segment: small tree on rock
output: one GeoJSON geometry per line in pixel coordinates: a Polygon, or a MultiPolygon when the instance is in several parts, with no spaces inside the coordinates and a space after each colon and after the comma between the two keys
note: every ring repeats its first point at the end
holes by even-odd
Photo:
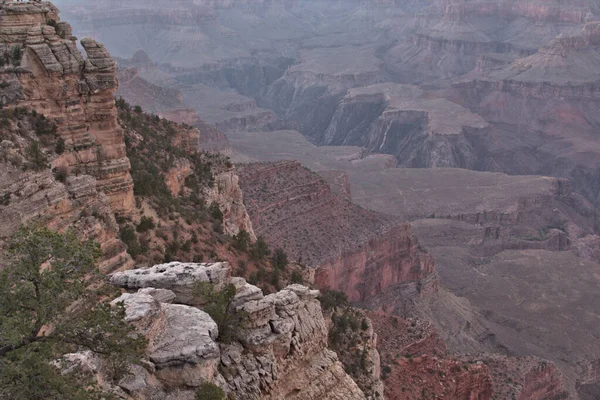
{"type": "Polygon", "coordinates": [[[124,320],[124,310],[122,306],[113,308],[99,302],[90,286],[96,281],[96,262],[100,255],[99,245],[91,241],[80,242],[74,232],[60,234],[44,228],[21,228],[10,241],[8,254],[3,258],[9,261],[0,271],[0,369],[0,399],[94,399],[104,397],[78,374],[61,372],[53,362],[66,353],[87,349],[96,353],[115,374],[111,377],[118,380],[126,373],[129,365],[137,359],[145,344],[145,339],[132,335],[132,329],[124,320]]]}
{"type": "Polygon", "coordinates": [[[236,339],[236,335],[242,324],[245,315],[243,312],[232,310],[232,304],[236,294],[236,287],[232,284],[227,284],[221,290],[216,290],[213,284],[206,282],[199,282],[195,287],[193,291],[194,296],[200,297],[204,302],[203,310],[211,316],[218,326],[219,335],[218,340],[224,343],[230,343],[236,339]]]}

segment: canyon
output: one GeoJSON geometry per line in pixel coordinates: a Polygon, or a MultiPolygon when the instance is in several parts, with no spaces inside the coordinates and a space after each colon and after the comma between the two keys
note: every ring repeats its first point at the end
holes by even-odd
{"type": "Polygon", "coordinates": [[[73,227],[84,237],[100,241],[104,256],[99,269],[123,289],[128,319],[152,340],[147,355],[154,366],[138,369],[132,381],[118,384],[123,398],[194,398],[194,389],[207,380],[239,398],[378,398],[444,398],[595,399],[600,393],[598,321],[600,279],[598,106],[600,9],[596,1],[402,1],[193,0],[163,1],[59,0],[63,22],[51,2],[0,3],[0,97],[3,106],[1,196],[2,240],[10,236],[22,222],[33,221],[61,230],[73,227]],[[353,305],[361,307],[367,329],[351,350],[371,349],[366,378],[357,373],[353,357],[330,346],[337,312],[320,311],[318,292],[299,285],[245,283],[265,267],[227,242],[245,232],[285,251],[307,286],[344,292],[353,305]],[[219,271],[219,277],[198,273],[219,287],[226,281],[237,286],[239,305],[251,317],[238,344],[218,343],[212,320],[178,288],[193,269],[219,271]],[[158,224],[132,241],[124,233],[150,218],[158,224]],[[194,331],[195,351],[172,358],[190,337],[194,331]],[[176,281],[162,279],[166,269],[181,267],[176,281]],[[160,264],[174,259],[228,263],[160,264]],[[132,254],[136,240],[142,254],[132,254]],[[39,163],[38,146],[47,162],[39,163]]]}

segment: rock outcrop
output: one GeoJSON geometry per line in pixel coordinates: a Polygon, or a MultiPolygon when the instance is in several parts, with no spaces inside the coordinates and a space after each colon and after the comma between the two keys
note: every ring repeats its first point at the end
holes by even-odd
{"type": "Polygon", "coordinates": [[[139,385],[131,385],[131,380],[120,383],[134,399],[150,392],[155,394],[178,390],[192,390],[205,382],[212,382],[237,399],[273,399],[290,398],[306,400],[328,399],[335,400],[366,399],[365,395],[345,372],[335,353],[327,348],[327,326],[317,299],[318,292],[299,285],[292,285],[276,293],[264,296],[261,290],[239,278],[229,278],[229,266],[225,263],[207,264],[172,264],[158,265],[148,269],[114,274],[111,281],[132,290],[143,285],[148,287],[133,293],[126,293],[114,301],[124,303],[127,320],[149,339],[147,354],[152,373],[144,372],[139,385]],[[189,298],[178,295],[185,284],[192,282],[231,283],[238,289],[232,306],[245,316],[240,331],[236,333],[236,341],[221,344],[218,340],[218,327],[208,314],[197,308],[182,304],[171,304],[163,300],[174,298],[174,302],[189,302],[189,298]],[[161,290],[149,289],[150,285],[159,286],[161,290]],[[169,296],[170,288],[175,292],[169,296]]]}
{"type": "Polygon", "coordinates": [[[224,263],[202,264],[173,262],[171,263],[156,265],[150,268],[129,270],[115,273],[111,275],[110,282],[115,285],[131,290],[135,290],[144,288],[167,289],[172,290],[175,295],[175,301],[180,303],[189,304],[193,304],[194,301],[193,290],[194,285],[199,282],[207,282],[212,284],[219,288],[225,283],[228,277],[228,265],[224,263]]]}
{"type": "Polygon", "coordinates": [[[0,45],[2,52],[19,48],[21,58],[2,68],[0,79],[9,83],[8,90],[3,92],[2,103],[11,107],[19,106],[33,109],[56,122],[58,135],[65,141],[68,150],[54,161],[54,165],[64,165],[73,170],[80,170],[96,177],[98,189],[106,194],[114,211],[126,214],[132,210],[133,204],[132,180],[129,174],[129,161],[126,155],[122,131],[117,124],[117,114],[113,96],[117,87],[116,74],[116,65],[105,48],[94,40],[84,39],[81,44],[87,55],[86,59],[80,54],[68,23],[58,20],[58,10],[49,2],[33,2],[23,3],[9,2],[1,6],[0,45]]]}
{"type": "Polygon", "coordinates": [[[123,133],[118,124],[113,95],[116,88],[116,66],[103,46],[90,39],[81,40],[87,55],[86,60],[78,50],[69,24],[58,19],[58,11],[50,2],[3,2],[0,6],[0,51],[2,55],[0,101],[5,108],[2,131],[3,145],[2,193],[5,200],[0,211],[8,223],[3,226],[2,237],[10,236],[22,222],[39,222],[57,229],[75,228],[83,238],[93,238],[101,244],[104,256],[100,266],[101,272],[130,267],[132,262],[123,243],[118,240],[118,227],[113,213],[127,214],[132,211],[134,200],[129,160],[126,155],[123,133]],[[28,151],[36,146],[41,150],[37,167],[30,169],[18,167],[27,157],[28,151]]]}

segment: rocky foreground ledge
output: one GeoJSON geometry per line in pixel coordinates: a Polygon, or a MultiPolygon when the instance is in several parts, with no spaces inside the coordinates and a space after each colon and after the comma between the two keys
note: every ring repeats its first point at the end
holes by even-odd
{"type": "Polygon", "coordinates": [[[147,360],[144,366],[135,369],[135,374],[120,382],[120,388],[131,398],[195,399],[195,390],[205,382],[213,382],[230,395],[239,399],[278,399],[282,398],[305,399],[365,399],[363,392],[344,370],[335,353],[327,348],[327,325],[317,298],[319,292],[300,285],[291,285],[276,293],[264,296],[260,289],[241,278],[231,277],[228,263],[186,263],[172,262],[145,269],[129,270],[111,275],[110,282],[129,291],[113,301],[124,302],[127,320],[148,338],[147,360]],[[228,344],[218,342],[218,330],[216,322],[198,306],[191,293],[196,282],[208,282],[218,287],[231,283],[238,289],[232,305],[235,310],[245,312],[245,317],[235,342],[228,344]]]}

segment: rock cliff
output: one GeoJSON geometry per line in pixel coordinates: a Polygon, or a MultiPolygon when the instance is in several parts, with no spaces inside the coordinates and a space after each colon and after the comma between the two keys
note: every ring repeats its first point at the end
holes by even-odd
{"type": "Polygon", "coordinates": [[[353,145],[363,147],[372,152],[392,154],[398,159],[401,166],[421,168],[446,167],[455,167],[477,169],[481,162],[466,136],[466,132],[485,132],[488,125],[481,117],[445,99],[435,98],[425,95],[424,91],[415,86],[386,83],[350,89],[339,104],[325,132],[321,143],[327,145],[353,145]]]}
{"type": "Polygon", "coordinates": [[[448,351],[432,324],[416,319],[404,319],[370,312],[368,315],[378,333],[378,342],[380,350],[383,355],[382,364],[387,398],[420,399],[429,396],[436,396],[446,399],[490,399],[494,398],[541,399],[572,399],[568,392],[564,377],[553,363],[533,357],[510,357],[498,355],[458,356],[448,351]]]}
{"type": "Polygon", "coordinates": [[[291,285],[276,293],[264,296],[261,290],[239,278],[231,278],[227,263],[207,264],[190,264],[172,263],[154,266],[150,269],[128,271],[112,275],[112,282],[135,292],[124,294],[113,302],[124,301],[127,313],[127,319],[150,339],[147,351],[149,370],[140,370],[136,381],[140,383],[134,386],[125,381],[120,384],[132,398],[151,394],[162,397],[177,390],[191,393],[205,382],[213,382],[235,399],[273,399],[290,398],[306,400],[329,399],[366,399],[365,395],[345,372],[335,353],[327,348],[327,326],[317,299],[318,292],[299,285],[291,285]],[[217,287],[230,283],[236,286],[237,294],[231,306],[245,316],[240,331],[236,333],[236,340],[230,343],[218,342],[218,327],[211,317],[200,309],[187,305],[190,297],[177,295],[196,282],[209,282],[217,287]]]}
{"type": "Polygon", "coordinates": [[[124,155],[124,143],[122,133],[117,125],[112,89],[114,82],[114,70],[100,72],[97,66],[110,60],[102,49],[88,42],[89,59],[85,62],[72,41],[58,35],[68,36],[69,26],[61,22],[51,27],[46,21],[56,21],[56,9],[49,3],[1,4],[0,41],[3,53],[0,74],[3,83],[0,96],[5,107],[1,112],[2,170],[0,184],[3,201],[0,210],[4,223],[0,234],[3,240],[13,234],[22,223],[38,223],[60,230],[74,228],[83,239],[94,239],[100,243],[104,254],[99,269],[105,273],[121,268],[131,267],[132,261],[118,235],[119,230],[114,213],[129,213],[133,196],[128,160],[124,155]]]}
{"type": "Polygon", "coordinates": [[[87,55],[86,60],[77,48],[69,24],[58,19],[58,10],[49,2],[35,2],[21,3],[9,2],[1,6],[0,32],[2,53],[13,51],[14,57],[11,64],[3,66],[0,78],[9,85],[3,90],[2,103],[10,107],[20,106],[33,109],[56,122],[58,135],[65,141],[67,151],[53,161],[53,165],[63,165],[72,170],[76,169],[96,177],[98,189],[106,194],[114,211],[126,214],[133,209],[133,189],[122,131],[117,122],[117,114],[113,96],[117,87],[116,74],[116,65],[104,47],[91,39],[82,39],[81,44],[87,55]]]}

